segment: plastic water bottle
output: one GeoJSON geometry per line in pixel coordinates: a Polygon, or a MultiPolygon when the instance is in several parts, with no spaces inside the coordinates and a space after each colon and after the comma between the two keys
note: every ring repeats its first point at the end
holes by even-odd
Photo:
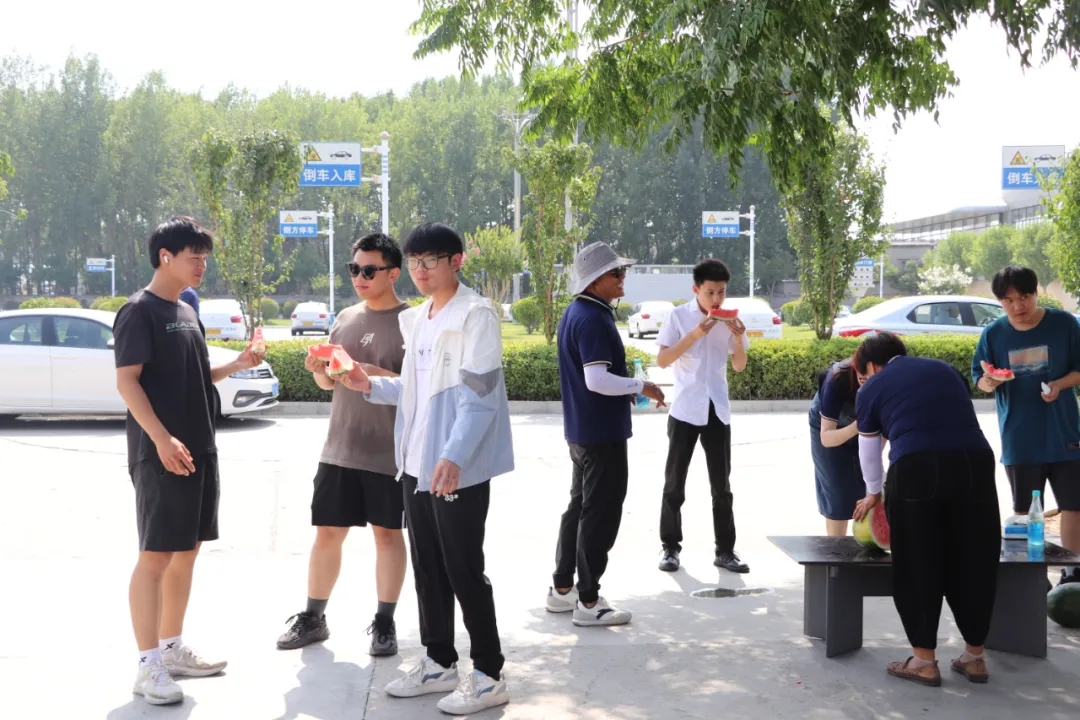
{"type": "Polygon", "coordinates": [[[1032,493],[1032,502],[1028,513],[1027,532],[1027,539],[1029,550],[1034,550],[1042,553],[1045,546],[1044,533],[1044,514],[1041,499],[1041,492],[1035,489],[1032,493]]]}
{"type": "MultiPolygon", "coordinates": [[[[647,376],[641,360],[639,359],[635,359],[634,364],[635,370],[634,375],[635,379],[639,379],[643,381],[647,381],[647,376]]],[[[650,404],[650,399],[641,393],[635,395],[635,405],[639,408],[648,408],[650,404]]]]}

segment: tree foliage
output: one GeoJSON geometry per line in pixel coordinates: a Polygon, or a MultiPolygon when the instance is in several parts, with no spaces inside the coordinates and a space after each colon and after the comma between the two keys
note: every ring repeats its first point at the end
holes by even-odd
{"type": "Polygon", "coordinates": [[[247,310],[246,322],[250,333],[259,322],[262,314],[260,300],[288,276],[289,267],[283,259],[275,264],[266,262],[266,243],[278,257],[285,238],[269,230],[270,221],[277,218],[281,197],[296,190],[302,166],[296,135],[290,132],[266,130],[234,137],[211,129],[191,151],[191,161],[200,198],[207,208],[218,242],[215,253],[221,273],[232,293],[247,310]]]}
{"type": "Polygon", "coordinates": [[[1029,66],[1036,36],[1045,34],[1043,58],[1062,51],[1076,61],[1080,36],[1074,3],[1064,0],[1029,0],[1022,3],[985,0],[915,0],[905,3],[843,0],[780,2],[773,0],[637,0],[633,2],[582,0],[586,20],[576,34],[564,18],[564,3],[544,0],[423,0],[421,14],[413,29],[424,34],[415,56],[457,49],[464,74],[478,74],[493,58],[503,70],[520,70],[525,105],[540,111],[533,129],[553,128],[559,138],[570,138],[579,126],[588,140],[608,139],[639,147],[655,132],[670,125],[669,146],[675,146],[693,133],[700,119],[707,148],[731,154],[732,182],[738,174],[741,148],[751,143],[763,148],[781,189],[790,189],[809,165],[826,163],[834,139],[830,122],[818,113],[819,104],[829,105],[851,125],[854,114],[891,110],[896,128],[910,112],[932,110],[958,81],[943,58],[946,42],[973,16],[986,15],[1006,32],[1007,43],[1020,51],[1020,64],[1029,66]],[[573,50],[581,59],[560,60],[573,50]]]}
{"type": "Polygon", "coordinates": [[[920,273],[919,290],[921,294],[932,295],[956,295],[964,293],[971,284],[973,279],[967,270],[962,269],[959,265],[948,266],[933,265],[923,269],[920,273]]]}
{"type": "Polygon", "coordinates": [[[513,276],[524,269],[524,254],[518,235],[504,225],[492,228],[483,228],[465,235],[466,253],[466,261],[462,269],[466,284],[478,290],[480,294],[496,303],[505,303],[512,289],[513,276]]]}
{"type": "Polygon", "coordinates": [[[522,222],[521,237],[527,260],[533,291],[538,297],[543,308],[542,329],[549,344],[553,341],[558,319],[557,298],[566,292],[566,271],[572,263],[575,248],[587,238],[591,207],[596,195],[602,169],[591,164],[592,149],[586,144],[568,144],[552,141],[539,146],[524,144],[517,153],[515,163],[528,185],[528,191],[522,201],[526,212],[522,222]],[[564,225],[566,214],[564,193],[569,194],[572,203],[573,227],[567,231],[564,225]]]}
{"type": "Polygon", "coordinates": [[[1041,285],[1045,288],[1057,279],[1058,275],[1048,254],[1050,243],[1054,233],[1052,223],[1040,222],[1020,228],[1012,226],[996,226],[979,233],[969,231],[952,233],[942,240],[935,249],[925,256],[922,263],[923,267],[939,266],[947,269],[956,266],[967,269],[974,276],[989,279],[1000,269],[1011,264],[1029,267],[1036,271],[1041,285]]]}
{"type": "Polygon", "coordinates": [[[803,302],[809,313],[809,324],[820,339],[831,338],[833,321],[848,290],[856,262],[863,257],[878,258],[889,244],[880,238],[884,187],[884,169],[873,162],[865,139],[846,128],[837,130],[835,148],[822,163],[804,166],[798,181],[799,190],[789,193],[783,202],[788,217],[789,239],[797,255],[803,302]]]}
{"type": "MultiPolygon", "coordinates": [[[[14,168],[10,156],[2,151],[0,151],[0,201],[3,201],[7,194],[7,184],[5,178],[14,175],[14,168]]],[[[0,237],[0,243],[2,243],[2,237],[0,237]]]]}
{"type": "Polygon", "coordinates": [[[1074,150],[1070,154],[1065,166],[1065,171],[1058,187],[1058,193],[1048,201],[1048,209],[1054,225],[1054,233],[1048,251],[1053,267],[1058,274],[1064,290],[1074,297],[1080,298],[1080,150],[1074,150]]]}

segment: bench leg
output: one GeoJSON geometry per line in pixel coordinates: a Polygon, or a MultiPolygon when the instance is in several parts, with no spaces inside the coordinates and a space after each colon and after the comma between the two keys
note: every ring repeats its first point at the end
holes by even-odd
{"type": "Polygon", "coordinates": [[[804,565],[804,632],[806,636],[824,640],[826,636],[826,589],[828,569],[825,565],[804,565]]]}
{"type": "Polygon", "coordinates": [[[855,581],[854,576],[858,569],[835,566],[827,566],[826,593],[826,626],[825,631],[826,657],[833,657],[862,648],[863,632],[863,593],[855,581]]]}
{"type": "Polygon", "coordinates": [[[995,601],[986,647],[994,650],[1041,658],[1047,657],[1047,626],[1046,569],[1043,565],[1000,564],[995,601]]]}

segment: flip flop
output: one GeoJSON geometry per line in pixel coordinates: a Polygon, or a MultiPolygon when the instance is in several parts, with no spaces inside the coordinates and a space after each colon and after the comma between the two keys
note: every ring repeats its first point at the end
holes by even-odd
{"type": "Polygon", "coordinates": [[[933,665],[933,675],[928,676],[920,675],[919,671],[925,668],[909,668],[909,664],[914,659],[912,655],[906,661],[890,663],[887,667],[887,671],[889,675],[921,684],[931,687],[941,687],[941,678],[936,659],[933,665]]]}

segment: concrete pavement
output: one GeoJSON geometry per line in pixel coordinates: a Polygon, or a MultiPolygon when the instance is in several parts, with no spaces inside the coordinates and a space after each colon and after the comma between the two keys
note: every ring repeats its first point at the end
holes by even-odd
{"type": "MultiPolygon", "coordinates": [[[[542,609],[553,563],[555,533],[569,483],[569,465],[558,416],[514,416],[517,471],[494,482],[486,546],[513,702],[476,717],[665,720],[733,715],[754,718],[951,718],[1074,718],[1080,703],[1080,634],[1051,625],[1049,659],[1037,660],[990,653],[991,684],[978,688],[947,672],[942,689],[922,688],[886,677],[884,664],[907,656],[902,628],[889,599],[866,600],[864,649],[844,658],[826,659],[821,644],[802,636],[802,577],[798,567],[765,540],[768,534],[820,534],[804,413],[738,414],[733,423],[733,482],[740,551],[753,572],[738,577],[711,567],[711,522],[703,456],[694,458],[684,513],[684,569],[671,575],[659,572],[657,528],[665,444],[665,415],[637,413],[631,451],[631,482],[621,531],[601,591],[612,602],[635,612],[633,623],[622,628],[574,628],[567,615],[550,615],[542,609]],[[716,586],[765,588],[765,594],[727,599],[697,599],[690,592],[716,586]]],[[[374,611],[373,552],[368,531],[357,529],[347,542],[343,572],[327,611],[333,637],[322,646],[281,653],[273,645],[288,616],[303,608],[307,556],[313,532],[309,525],[310,486],[327,422],[324,418],[232,420],[220,432],[222,476],[221,540],[208,545],[198,567],[185,638],[206,656],[224,657],[231,663],[222,677],[181,681],[188,696],[181,706],[153,708],[130,694],[136,659],[126,607],[127,583],[136,548],[130,483],[126,476],[122,422],[27,421],[0,431],[4,494],[0,540],[0,609],[7,621],[0,647],[0,717],[236,719],[435,718],[437,697],[398,701],[381,692],[386,682],[421,658],[411,574],[397,612],[401,655],[375,661],[366,654],[368,624],[374,611]]],[[[942,661],[960,652],[961,640],[946,609],[940,628],[942,661]]],[[[998,440],[993,414],[980,415],[989,438],[998,440]]],[[[468,671],[467,636],[459,622],[458,645],[468,671]]],[[[1003,514],[1007,514],[1007,484],[1001,472],[998,485],[1003,514]]]]}

